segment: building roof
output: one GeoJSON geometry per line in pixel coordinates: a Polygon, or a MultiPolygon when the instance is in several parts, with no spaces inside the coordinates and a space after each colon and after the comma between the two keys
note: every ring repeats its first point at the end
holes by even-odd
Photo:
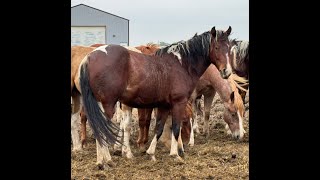
{"type": "Polygon", "coordinates": [[[85,7],[91,8],[104,13],[117,17],[118,17],[125,20],[129,21],[129,19],[124,18],[110,13],[103,11],[93,7],[83,4],[79,4],[71,7],[72,8],[79,6],[82,6],[80,5],[85,6],[87,6],[85,7]]]}

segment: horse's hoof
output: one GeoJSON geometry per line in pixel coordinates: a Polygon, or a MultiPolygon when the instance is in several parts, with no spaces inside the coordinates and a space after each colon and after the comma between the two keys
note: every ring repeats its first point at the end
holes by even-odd
{"type": "Polygon", "coordinates": [[[82,140],[81,142],[82,148],[88,147],[87,146],[87,141],[86,140],[82,140]]]}
{"type": "Polygon", "coordinates": [[[111,168],[116,166],[116,164],[111,160],[109,160],[106,164],[109,166],[107,167],[111,167],[111,168]]]}
{"type": "Polygon", "coordinates": [[[129,153],[126,153],[126,157],[129,159],[130,159],[134,158],[133,154],[131,152],[127,152],[129,153]]]}
{"type": "Polygon", "coordinates": [[[114,154],[112,155],[121,156],[122,152],[121,150],[116,150],[112,153],[114,154]]]}
{"type": "Polygon", "coordinates": [[[174,161],[178,163],[179,164],[185,164],[185,162],[180,156],[176,156],[174,159],[174,161]]]}
{"type": "Polygon", "coordinates": [[[145,153],[147,149],[146,149],[145,145],[144,145],[137,143],[137,146],[140,153],[145,153]]]}
{"type": "Polygon", "coordinates": [[[184,151],[183,150],[179,148],[178,151],[178,155],[182,157],[184,157],[184,151]]]}
{"type": "Polygon", "coordinates": [[[105,168],[103,164],[101,163],[97,163],[96,166],[97,164],[97,169],[100,170],[104,170],[105,168]]]}
{"type": "Polygon", "coordinates": [[[154,155],[151,156],[151,161],[156,162],[156,159],[154,155]]]}
{"type": "Polygon", "coordinates": [[[76,153],[82,151],[83,150],[81,146],[79,147],[74,147],[72,151],[76,153]]]}

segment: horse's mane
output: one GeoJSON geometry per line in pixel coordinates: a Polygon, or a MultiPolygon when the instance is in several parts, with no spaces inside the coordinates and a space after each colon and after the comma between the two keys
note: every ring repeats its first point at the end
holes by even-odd
{"type": "Polygon", "coordinates": [[[243,88],[243,86],[245,86],[249,85],[249,82],[246,78],[238,76],[237,74],[233,73],[230,75],[233,81],[235,86],[239,89],[243,91],[247,92],[247,89],[243,88]]]}
{"type": "Polygon", "coordinates": [[[236,58],[236,62],[237,64],[241,64],[245,61],[249,59],[249,41],[236,41],[237,43],[236,42],[237,46],[236,44],[232,49],[234,52],[234,54],[239,58],[236,58]]]}
{"type": "Polygon", "coordinates": [[[232,90],[234,93],[234,104],[237,108],[241,114],[245,112],[245,109],[243,101],[241,96],[238,90],[238,85],[236,81],[234,79],[234,75],[233,73],[230,77],[229,75],[228,81],[230,85],[232,90]]]}
{"type": "MultiPolygon", "coordinates": [[[[186,41],[180,41],[167,46],[160,49],[154,54],[159,55],[160,55],[172,53],[172,54],[179,53],[182,57],[180,58],[191,56],[191,57],[202,56],[206,58],[209,58],[209,54],[211,41],[211,35],[210,30],[199,35],[195,34],[192,38],[186,41]]],[[[224,41],[228,41],[228,36],[221,30],[216,30],[216,42],[217,40],[224,41]]]]}

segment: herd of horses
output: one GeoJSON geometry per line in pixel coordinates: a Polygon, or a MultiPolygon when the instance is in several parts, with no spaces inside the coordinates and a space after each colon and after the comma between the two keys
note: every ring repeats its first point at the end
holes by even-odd
{"type": "Polygon", "coordinates": [[[97,165],[112,164],[109,148],[112,144],[115,151],[121,151],[122,155],[128,158],[133,158],[130,146],[130,139],[132,108],[138,108],[139,135],[136,143],[140,150],[150,155],[152,160],[156,161],[155,154],[156,146],[160,138],[170,149],[170,155],[182,161],[185,145],[194,146],[194,133],[200,133],[197,121],[197,115],[202,113],[199,107],[201,97],[204,96],[204,130],[208,138],[209,132],[209,120],[211,105],[217,91],[224,105],[223,119],[226,123],[226,129],[235,139],[242,139],[244,135],[243,120],[245,111],[244,104],[245,96],[249,88],[249,41],[240,41],[230,38],[231,26],[226,31],[213,29],[199,35],[195,34],[192,38],[186,41],[181,41],[162,48],[154,44],[150,44],[133,47],[124,47],[117,45],[94,44],[90,47],[78,46],[71,47],[71,92],[73,105],[71,119],[71,131],[73,147],[73,151],[78,151],[82,149],[86,141],[86,122],[88,121],[96,140],[97,150],[97,165]],[[155,134],[148,149],[146,147],[152,113],[153,111],[156,121],[155,134]],[[122,117],[113,118],[117,109],[117,114],[122,111],[122,117]],[[117,119],[120,125],[118,127],[113,119],[117,119]],[[78,123],[81,119],[80,136],[78,123]]]}

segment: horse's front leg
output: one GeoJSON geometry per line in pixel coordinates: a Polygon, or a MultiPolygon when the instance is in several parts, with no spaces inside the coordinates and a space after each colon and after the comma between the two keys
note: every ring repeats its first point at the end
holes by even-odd
{"type": "Polygon", "coordinates": [[[155,154],[154,156],[157,143],[162,134],[166,120],[169,114],[170,110],[171,109],[159,108],[157,110],[156,125],[156,129],[155,127],[156,133],[147,151],[145,152],[150,155],[151,155],[152,160],[155,161],[156,161],[155,154]]]}
{"type": "Polygon", "coordinates": [[[180,102],[182,103],[177,103],[173,105],[172,112],[172,139],[171,143],[170,156],[174,156],[175,157],[179,160],[183,160],[182,159],[179,155],[183,156],[184,152],[183,146],[178,146],[179,137],[181,133],[181,128],[182,122],[187,121],[189,121],[185,110],[186,108],[187,102],[180,102]]]}

